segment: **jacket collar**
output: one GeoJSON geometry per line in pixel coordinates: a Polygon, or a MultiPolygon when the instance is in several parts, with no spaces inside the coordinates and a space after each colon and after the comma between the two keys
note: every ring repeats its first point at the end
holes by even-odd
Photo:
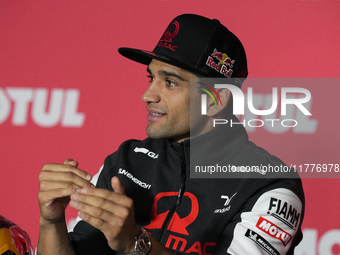
{"type": "Polygon", "coordinates": [[[244,127],[236,116],[231,117],[233,124],[231,125],[229,121],[226,125],[219,125],[208,132],[196,137],[185,140],[179,143],[169,139],[169,143],[175,151],[181,155],[181,157],[189,158],[191,150],[191,159],[196,161],[197,159],[210,157],[212,161],[214,159],[220,159],[222,156],[226,159],[233,156],[242,146],[243,142],[248,140],[248,136],[246,131],[244,127]]]}

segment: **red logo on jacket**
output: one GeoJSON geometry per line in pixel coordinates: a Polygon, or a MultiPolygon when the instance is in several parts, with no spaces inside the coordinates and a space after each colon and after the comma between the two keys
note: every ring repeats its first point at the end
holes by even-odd
{"type": "Polygon", "coordinates": [[[258,228],[269,235],[270,236],[279,240],[283,243],[284,246],[286,246],[292,238],[292,236],[288,233],[284,231],[284,230],[280,228],[275,224],[267,220],[262,217],[260,217],[256,225],[257,229],[258,228]]]}
{"type": "MultiPolygon", "coordinates": [[[[193,194],[189,192],[185,192],[183,197],[188,197],[191,201],[191,209],[190,214],[182,218],[181,219],[175,211],[171,219],[167,229],[170,231],[185,235],[190,235],[186,229],[190,224],[194,222],[198,215],[199,210],[199,206],[197,198],[193,194]]],[[[157,205],[159,200],[164,197],[168,197],[175,196],[177,197],[179,192],[163,192],[158,194],[157,194],[154,200],[151,213],[151,223],[144,227],[148,229],[161,229],[166,219],[166,218],[170,211],[169,210],[163,213],[157,214],[157,205]]]]}

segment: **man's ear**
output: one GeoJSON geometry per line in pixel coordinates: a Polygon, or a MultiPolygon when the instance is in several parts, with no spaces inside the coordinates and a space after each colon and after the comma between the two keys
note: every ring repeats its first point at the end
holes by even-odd
{"type": "Polygon", "coordinates": [[[231,97],[231,91],[225,88],[220,88],[222,89],[215,90],[218,92],[219,98],[216,98],[215,96],[216,105],[215,103],[211,97],[208,97],[207,104],[208,105],[207,110],[207,116],[208,116],[212,117],[224,112],[225,107],[226,108],[231,97]],[[221,103],[222,101],[222,105],[221,103]]]}

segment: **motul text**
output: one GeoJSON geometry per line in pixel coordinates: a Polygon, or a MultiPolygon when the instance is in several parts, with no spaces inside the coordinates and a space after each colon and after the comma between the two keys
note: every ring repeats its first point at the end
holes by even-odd
{"type": "Polygon", "coordinates": [[[85,119],[85,113],[78,113],[78,107],[80,91],[76,89],[52,89],[49,93],[49,90],[45,88],[16,88],[11,87],[4,89],[0,87],[0,125],[10,118],[10,114],[12,113],[12,125],[17,126],[23,126],[27,124],[29,113],[33,122],[37,125],[43,127],[52,127],[59,124],[64,127],[82,127],[85,119]]]}
{"type": "Polygon", "coordinates": [[[260,217],[256,225],[256,227],[264,232],[270,236],[279,240],[283,243],[284,246],[286,246],[292,238],[292,236],[288,233],[283,230],[273,223],[268,220],[267,220],[262,217],[260,217]]]}

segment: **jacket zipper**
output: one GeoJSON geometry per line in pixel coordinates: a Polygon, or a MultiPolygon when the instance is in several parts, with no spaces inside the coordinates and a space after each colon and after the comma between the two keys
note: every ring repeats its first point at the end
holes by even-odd
{"type": "MultiPolygon", "coordinates": [[[[181,183],[179,191],[177,198],[176,204],[177,206],[180,205],[185,189],[185,182],[186,176],[187,175],[183,174],[183,170],[182,170],[181,177],[181,183]]],[[[185,165],[184,168],[185,170],[185,165]]],[[[181,168],[183,169],[183,167],[181,168]]]]}
{"type": "Polygon", "coordinates": [[[167,228],[173,215],[176,210],[177,206],[179,206],[182,200],[183,195],[185,191],[186,171],[186,156],[184,143],[182,141],[181,145],[183,149],[184,153],[184,157],[181,158],[181,182],[177,197],[176,201],[172,206],[162,226],[159,236],[158,240],[161,240],[162,237],[166,228],[167,228]]]}
{"type": "Polygon", "coordinates": [[[186,173],[186,161],[187,157],[185,147],[184,142],[181,142],[181,144],[183,151],[183,157],[181,159],[181,183],[180,187],[176,204],[178,205],[180,204],[185,191],[186,173]]]}

